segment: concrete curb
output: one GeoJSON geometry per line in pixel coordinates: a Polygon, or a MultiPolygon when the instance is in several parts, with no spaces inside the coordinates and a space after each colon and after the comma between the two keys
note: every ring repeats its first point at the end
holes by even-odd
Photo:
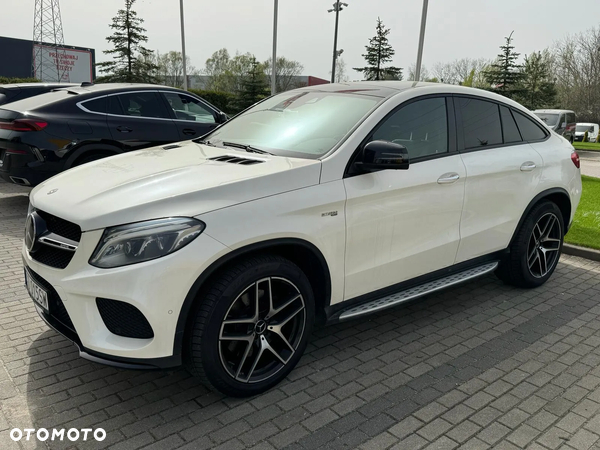
{"type": "Polygon", "coordinates": [[[582,247],[564,243],[563,246],[562,252],[569,255],[576,256],[596,261],[600,261],[600,251],[598,250],[582,247]]]}

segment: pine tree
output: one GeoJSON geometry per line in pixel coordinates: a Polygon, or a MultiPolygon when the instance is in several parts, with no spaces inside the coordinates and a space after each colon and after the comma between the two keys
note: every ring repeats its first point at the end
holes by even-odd
{"type": "Polygon", "coordinates": [[[525,56],[525,62],[522,72],[522,77],[520,85],[520,92],[515,95],[515,99],[521,103],[529,109],[552,108],[557,106],[557,93],[554,82],[552,78],[552,62],[550,53],[546,50],[543,52],[535,52],[529,56],[525,56]]]}
{"type": "Polygon", "coordinates": [[[367,63],[367,67],[357,68],[353,69],[364,74],[365,80],[383,80],[387,79],[402,80],[402,68],[394,67],[384,67],[385,64],[391,61],[395,53],[388,40],[388,36],[391,30],[385,28],[380,18],[377,19],[376,35],[370,39],[369,43],[366,47],[366,53],[362,55],[365,59],[367,63]]]}
{"type": "Polygon", "coordinates": [[[499,48],[503,51],[498,55],[496,60],[485,73],[485,79],[491,86],[493,90],[508,97],[512,97],[519,92],[518,85],[522,79],[522,66],[516,63],[520,54],[515,52],[512,43],[512,37],[514,31],[506,38],[506,43],[499,48]]]}
{"type": "Polygon", "coordinates": [[[142,27],[143,19],[139,18],[133,8],[135,0],[125,0],[125,9],[121,9],[113,19],[110,28],[114,30],[113,34],[105,39],[113,45],[113,49],[104,51],[105,54],[113,56],[113,61],[102,62],[96,65],[106,76],[102,77],[102,81],[109,82],[124,82],[157,83],[158,81],[155,75],[158,69],[157,65],[153,62],[152,51],[142,46],[149,38],[144,34],[146,30],[142,27]]]}
{"type": "Polygon", "coordinates": [[[237,96],[237,105],[240,110],[246,109],[269,95],[268,83],[264,71],[264,67],[257,61],[255,57],[252,57],[250,70],[241,78],[240,87],[237,96]]]}

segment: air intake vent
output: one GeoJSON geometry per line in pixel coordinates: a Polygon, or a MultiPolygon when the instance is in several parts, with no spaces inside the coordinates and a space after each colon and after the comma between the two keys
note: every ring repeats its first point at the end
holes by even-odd
{"type": "Polygon", "coordinates": [[[233,164],[246,165],[251,165],[263,163],[264,161],[254,159],[242,158],[241,157],[225,155],[226,156],[222,156],[211,158],[209,160],[229,163],[233,164]]]}
{"type": "Polygon", "coordinates": [[[141,311],[134,306],[128,303],[111,299],[97,298],[96,301],[99,312],[105,324],[109,331],[117,335],[125,337],[143,339],[149,339],[154,337],[153,329],[146,318],[141,311]]]}

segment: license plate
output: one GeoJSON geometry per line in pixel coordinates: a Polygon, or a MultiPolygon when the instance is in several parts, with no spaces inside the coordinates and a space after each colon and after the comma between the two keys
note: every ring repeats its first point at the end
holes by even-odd
{"type": "Polygon", "coordinates": [[[45,310],[48,311],[48,294],[46,290],[32,279],[32,278],[27,270],[25,270],[25,285],[28,292],[32,299],[40,306],[45,310]]]}

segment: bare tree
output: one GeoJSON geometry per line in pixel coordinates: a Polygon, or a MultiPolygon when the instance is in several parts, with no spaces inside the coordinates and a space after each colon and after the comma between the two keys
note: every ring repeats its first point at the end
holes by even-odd
{"type": "Polygon", "coordinates": [[[466,58],[462,58],[451,62],[435,64],[432,69],[432,75],[443,83],[452,84],[463,84],[468,80],[472,79],[476,80],[480,78],[479,75],[489,63],[483,58],[476,59],[466,58]]]}
{"type": "MultiPolygon", "coordinates": [[[[282,56],[281,57],[277,57],[275,71],[276,69],[276,86],[277,92],[283,92],[298,87],[296,77],[300,76],[304,68],[300,62],[288,59],[282,56]]],[[[272,66],[272,58],[270,58],[264,63],[265,70],[265,74],[271,80],[272,66]]]]}
{"type": "MultiPolygon", "coordinates": [[[[183,60],[182,53],[178,51],[170,51],[164,54],[157,54],[156,61],[158,68],[158,76],[161,81],[167,85],[180,88],[183,86],[183,60]]],[[[187,70],[188,75],[193,75],[198,72],[193,65],[192,67],[190,58],[186,54],[187,70]]]]}
{"type": "MultiPolygon", "coordinates": [[[[430,81],[431,79],[429,73],[429,72],[425,66],[421,66],[420,79],[417,81],[430,81]]],[[[415,81],[416,75],[416,64],[414,63],[409,67],[408,72],[407,82],[408,81],[415,81]]]]}
{"type": "Polygon", "coordinates": [[[349,77],[347,75],[346,68],[346,64],[344,59],[340,57],[339,56],[336,60],[336,70],[335,81],[338,83],[345,82],[349,81],[349,77]]]}
{"type": "Polygon", "coordinates": [[[600,121],[600,28],[593,28],[585,32],[567,37],[556,45],[554,51],[554,72],[556,79],[559,101],[562,107],[575,110],[580,120],[596,122],[600,121]]]}

